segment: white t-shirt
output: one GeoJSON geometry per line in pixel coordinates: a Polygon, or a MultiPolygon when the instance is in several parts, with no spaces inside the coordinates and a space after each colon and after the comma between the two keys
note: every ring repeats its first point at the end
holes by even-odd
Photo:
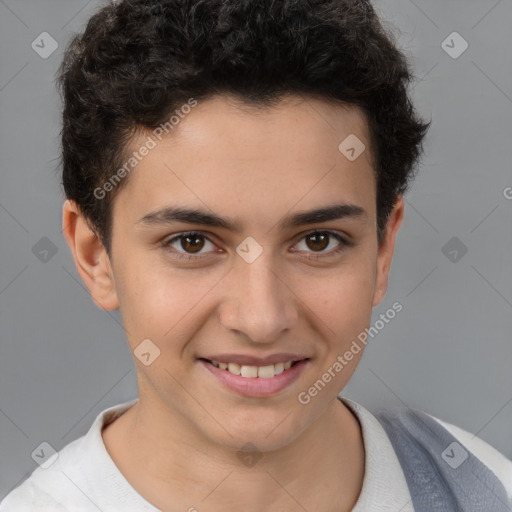
{"type": "MultiPolygon", "coordinates": [[[[23,483],[11,491],[0,504],[0,512],[31,512],[35,510],[46,512],[111,512],[160,511],[134,490],[116,466],[105,447],[101,433],[102,428],[122,414],[139,399],[135,399],[106,409],[101,412],[85,435],[71,442],[45,463],[46,468],[37,467],[23,483]]],[[[410,495],[402,469],[386,433],[376,418],[366,409],[352,400],[340,397],[357,417],[361,425],[365,452],[365,472],[361,494],[352,512],[414,512],[410,495]]],[[[502,482],[508,494],[512,499],[512,462],[488,444],[468,432],[434,418],[490,469],[502,482]]]]}

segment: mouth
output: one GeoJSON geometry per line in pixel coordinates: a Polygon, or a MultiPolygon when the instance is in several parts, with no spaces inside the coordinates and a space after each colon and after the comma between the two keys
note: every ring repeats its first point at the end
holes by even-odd
{"type": "Polygon", "coordinates": [[[243,365],[231,362],[225,362],[203,358],[199,358],[198,360],[204,368],[219,381],[224,386],[240,394],[251,397],[263,397],[275,394],[289,386],[299,377],[310,360],[310,358],[283,361],[263,366],[243,365]]]}

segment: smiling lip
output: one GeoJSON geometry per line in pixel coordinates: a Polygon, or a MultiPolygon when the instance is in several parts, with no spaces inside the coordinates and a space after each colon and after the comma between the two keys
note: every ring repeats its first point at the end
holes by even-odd
{"type": "MultiPolygon", "coordinates": [[[[216,367],[210,362],[204,359],[200,359],[197,361],[224,385],[233,391],[248,397],[265,397],[275,394],[289,386],[301,375],[310,359],[303,359],[296,363],[288,369],[279,374],[271,378],[259,378],[261,377],[250,378],[232,374],[228,371],[216,367]]],[[[247,361],[249,359],[241,357],[239,360],[247,361]]],[[[284,361],[282,359],[276,362],[284,361]]]]}

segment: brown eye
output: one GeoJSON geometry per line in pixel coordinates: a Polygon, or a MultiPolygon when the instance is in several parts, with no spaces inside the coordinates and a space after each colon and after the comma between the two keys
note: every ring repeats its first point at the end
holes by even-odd
{"type": "Polygon", "coordinates": [[[315,251],[323,251],[329,244],[329,235],[324,233],[314,233],[306,236],[306,245],[311,249],[315,251]]]}
{"type": "Polygon", "coordinates": [[[213,252],[217,247],[203,234],[196,232],[185,232],[172,237],[163,243],[164,247],[171,251],[175,257],[183,257],[190,256],[192,259],[196,253],[198,258],[205,256],[207,252],[213,252]],[[208,249],[208,243],[211,247],[209,251],[202,249],[208,249]]]}
{"type": "Polygon", "coordinates": [[[308,259],[312,259],[327,258],[336,256],[343,252],[349,248],[354,246],[354,242],[347,239],[336,232],[332,231],[319,231],[318,230],[304,234],[298,244],[294,245],[293,252],[305,253],[305,257],[308,259]]]}
{"type": "Polygon", "coordinates": [[[194,234],[181,237],[181,246],[186,252],[190,252],[194,253],[198,252],[203,248],[204,244],[204,237],[197,235],[194,234]]]}

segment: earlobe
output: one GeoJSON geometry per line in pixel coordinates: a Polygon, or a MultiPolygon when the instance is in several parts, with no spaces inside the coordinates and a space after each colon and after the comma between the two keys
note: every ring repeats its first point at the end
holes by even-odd
{"type": "Polygon", "coordinates": [[[404,209],[404,204],[403,197],[399,196],[388,218],[386,226],[386,233],[384,239],[378,249],[377,265],[377,269],[374,298],[372,306],[374,307],[379,304],[385,295],[388,285],[389,272],[394,252],[395,242],[397,233],[403,221],[404,209]]]}
{"type": "Polygon", "coordinates": [[[78,272],[91,294],[93,301],[101,308],[107,310],[113,310],[119,307],[112,267],[107,253],[102,243],[90,228],[75,202],[67,199],[63,205],[63,216],[62,220],[63,232],[73,255],[76,267],[78,272]]]}

